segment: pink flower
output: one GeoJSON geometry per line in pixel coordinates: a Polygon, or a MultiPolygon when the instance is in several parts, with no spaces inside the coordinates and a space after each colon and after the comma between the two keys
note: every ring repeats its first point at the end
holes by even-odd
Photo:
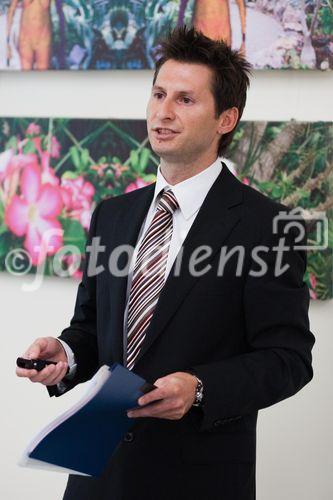
{"type": "Polygon", "coordinates": [[[310,284],[312,289],[315,290],[317,282],[317,278],[316,277],[313,273],[309,273],[309,278],[310,284]]]}
{"type": "Polygon", "coordinates": [[[61,213],[62,207],[62,201],[59,189],[49,184],[41,184],[41,173],[39,167],[34,164],[26,166],[22,174],[20,184],[22,196],[14,195],[10,204],[6,207],[5,214],[5,223],[14,234],[20,237],[25,235],[24,246],[30,254],[32,265],[38,265],[45,259],[46,255],[51,255],[57,252],[63,243],[63,233],[60,222],[56,218],[61,213]]]}
{"type": "Polygon", "coordinates": [[[32,141],[35,146],[40,155],[42,151],[42,139],[39,135],[39,137],[34,137],[33,136],[32,141]]]}
{"type": "Polygon", "coordinates": [[[9,150],[6,150],[0,154],[0,183],[2,180],[6,175],[7,169],[14,155],[14,153],[12,149],[7,149],[9,150]]]}
{"type": "Polygon", "coordinates": [[[51,144],[50,153],[52,158],[56,158],[56,159],[60,157],[61,147],[61,145],[54,135],[51,139],[51,144]]]}
{"type": "Polygon", "coordinates": [[[92,170],[96,171],[98,176],[101,177],[103,177],[105,169],[106,170],[108,166],[108,164],[106,163],[102,163],[100,164],[93,165],[89,168],[92,170]]]}
{"type": "Polygon", "coordinates": [[[63,202],[65,209],[70,210],[71,204],[72,195],[71,191],[68,187],[64,186],[61,186],[60,189],[63,202]]]}
{"type": "Polygon", "coordinates": [[[310,288],[309,291],[310,297],[313,299],[317,299],[317,294],[315,291],[317,283],[317,279],[315,275],[314,274],[310,272],[309,275],[310,288]]]}
{"type": "Polygon", "coordinates": [[[93,185],[88,181],[85,181],[82,187],[82,193],[85,198],[90,199],[92,198],[95,193],[95,189],[93,185]]]}
{"type": "Polygon", "coordinates": [[[92,198],[95,193],[95,189],[93,185],[88,181],[84,180],[83,176],[79,176],[74,179],[62,177],[61,186],[65,191],[64,196],[65,209],[70,210],[81,208],[84,203],[86,202],[90,203],[92,198]]]}
{"type": "Polygon", "coordinates": [[[10,174],[13,170],[20,169],[24,168],[30,165],[34,165],[38,166],[38,158],[36,154],[32,153],[29,153],[25,154],[21,153],[12,157],[12,159],[10,163],[9,168],[7,173],[10,174]]]}
{"type": "Polygon", "coordinates": [[[95,188],[89,181],[85,181],[82,175],[74,179],[62,178],[61,187],[61,193],[66,212],[67,217],[78,220],[84,228],[88,229],[89,227],[92,209],[92,199],[95,193],[95,188]]]}
{"type": "Polygon", "coordinates": [[[77,281],[81,281],[82,280],[83,272],[79,270],[78,270],[74,272],[73,275],[74,279],[79,280],[77,281]]]}
{"type": "Polygon", "coordinates": [[[26,135],[39,135],[41,133],[41,129],[39,125],[38,125],[33,122],[31,123],[30,123],[26,130],[26,135]]]}
{"type": "Polygon", "coordinates": [[[16,170],[11,171],[4,180],[3,185],[3,196],[5,205],[7,205],[15,194],[19,185],[20,171],[19,169],[14,169],[16,170]]]}
{"type": "Polygon", "coordinates": [[[250,185],[250,182],[248,178],[246,177],[244,177],[242,181],[245,185],[250,185]]]}
{"type": "Polygon", "coordinates": [[[42,184],[49,183],[52,185],[57,186],[61,183],[59,179],[56,175],[53,168],[50,167],[50,153],[46,151],[41,151],[40,154],[41,158],[42,174],[42,184]]]}
{"type": "Polygon", "coordinates": [[[139,178],[136,179],[136,180],[128,185],[125,190],[125,193],[128,193],[135,190],[146,186],[150,184],[146,182],[143,179],[139,178]]]}
{"type": "Polygon", "coordinates": [[[113,166],[115,178],[118,179],[120,176],[121,178],[122,173],[128,170],[128,166],[124,166],[119,163],[115,163],[111,166],[113,166]]]}
{"type": "Polygon", "coordinates": [[[73,277],[79,281],[81,281],[82,280],[83,272],[78,270],[79,271],[76,271],[73,275],[73,277]]]}
{"type": "Polygon", "coordinates": [[[0,154],[0,182],[14,171],[13,170],[19,169],[29,164],[38,162],[36,155],[30,153],[25,155],[21,154],[14,155],[13,149],[9,149],[0,154]]]}
{"type": "Polygon", "coordinates": [[[85,229],[89,229],[90,222],[91,218],[91,207],[89,206],[90,207],[83,208],[79,214],[78,213],[79,220],[81,224],[85,229]]]}
{"type": "Polygon", "coordinates": [[[36,165],[38,168],[38,159],[36,155],[31,153],[27,154],[21,154],[12,155],[3,173],[0,177],[0,181],[3,180],[4,198],[5,204],[9,203],[12,197],[16,192],[19,185],[19,180],[21,171],[29,165],[36,165]]]}
{"type": "Polygon", "coordinates": [[[41,181],[42,179],[42,184],[50,184],[54,186],[58,186],[60,182],[59,178],[55,175],[54,170],[51,168],[47,168],[49,169],[44,169],[42,172],[42,176],[41,181]]]}

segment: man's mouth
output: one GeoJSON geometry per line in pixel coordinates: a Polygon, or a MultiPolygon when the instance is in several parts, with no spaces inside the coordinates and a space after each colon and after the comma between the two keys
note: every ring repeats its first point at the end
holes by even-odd
{"type": "Polygon", "coordinates": [[[159,127],[155,127],[154,126],[153,131],[156,132],[157,136],[162,137],[169,137],[179,133],[179,132],[176,131],[168,128],[159,127]]]}

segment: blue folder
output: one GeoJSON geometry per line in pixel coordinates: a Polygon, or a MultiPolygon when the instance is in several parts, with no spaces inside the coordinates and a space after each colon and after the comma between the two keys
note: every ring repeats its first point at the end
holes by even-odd
{"type": "Polygon", "coordinates": [[[127,417],[127,409],[137,407],[137,399],[155,387],[142,378],[119,364],[115,364],[110,367],[106,365],[100,368],[91,381],[88,393],[76,405],[50,424],[34,438],[26,450],[20,465],[41,468],[49,468],[48,464],[55,466],[51,468],[81,475],[98,476],[102,473],[108,461],[125,434],[133,424],[133,420],[127,417]]]}

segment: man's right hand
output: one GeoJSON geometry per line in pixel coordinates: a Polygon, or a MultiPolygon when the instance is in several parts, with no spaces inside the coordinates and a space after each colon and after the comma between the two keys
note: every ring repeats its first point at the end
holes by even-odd
{"type": "Polygon", "coordinates": [[[23,377],[29,378],[33,382],[38,382],[44,385],[56,385],[63,379],[67,372],[68,365],[66,352],[60,342],[55,337],[43,337],[35,340],[25,352],[22,357],[30,359],[43,359],[57,362],[57,365],[49,365],[39,372],[34,369],[25,369],[17,367],[16,370],[16,376],[23,377]]]}

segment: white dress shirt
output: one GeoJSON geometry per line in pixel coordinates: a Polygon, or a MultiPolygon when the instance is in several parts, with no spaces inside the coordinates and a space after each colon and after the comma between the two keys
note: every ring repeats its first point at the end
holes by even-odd
{"type": "MultiPolygon", "coordinates": [[[[198,174],[187,179],[175,185],[170,185],[163,176],[159,166],[157,173],[157,178],[155,186],[154,196],[146,217],[142,225],[134,251],[129,268],[126,297],[126,304],[124,316],[124,340],[126,343],[127,333],[127,321],[128,305],[134,265],[140,244],[154,216],[158,204],[159,194],[164,190],[172,189],[179,205],[173,214],[173,230],[168,255],[165,274],[165,281],[167,277],[179,251],[197,215],[200,208],[210,189],[220,173],[222,169],[221,158],[217,158],[211,165],[198,174]]],[[[65,342],[61,341],[66,351],[70,368],[70,374],[65,378],[70,378],[74,375],[76,367],[73,352],[65,342]]],[[[124,361],[126,358],[126,353],[124,352],[124,361]]],[[[126,350],[126,345],[124,345],[124,351],[126,350]]]]}

